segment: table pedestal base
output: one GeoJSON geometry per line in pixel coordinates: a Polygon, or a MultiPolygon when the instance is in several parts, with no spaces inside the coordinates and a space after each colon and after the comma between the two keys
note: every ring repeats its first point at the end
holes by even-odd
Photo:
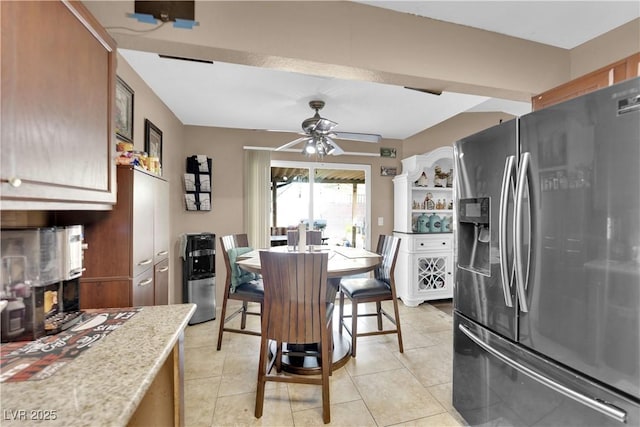
{"type": "MultiPolygon", "coordinates": [[[[322,371],[317,357],[313,356],[293,356],[283,355],[282,360],[282,369],[287,372],[295,374],[306,375],[317,375],[322,371]]],[[[348,334],[343,336],[337,331],[333,331],[333,346],[332,369],[334,370],[338,369],[345,365],[349,360],[351,356],[351,348],[348,334]]],[[[296,348],[302,350],[307,349],[315,351],[317,348],[317,344],[310,344],[306,345],[298,345],[296,348]]],[[[272,341],[270,344],[271,356],[276,351],[276,343],[272,341]]]]}

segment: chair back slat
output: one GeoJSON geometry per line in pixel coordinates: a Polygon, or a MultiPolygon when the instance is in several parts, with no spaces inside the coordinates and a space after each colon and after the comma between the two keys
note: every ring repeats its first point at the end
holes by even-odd
{"type": "Polygon", "coordinates": [[[400,238],[389,235],[380,235],[378,240],[377,253],[382,257],[380,265],[376,268],[375,273],[376,279],[386,282],[387,284],[391,286],[395,268],[398,252],[399,250],[400,238]]]}
{"type": "MultiPolygon", "coordinates": [[[[306,245],[322,245],[322,232],[317,230],[306,230],[306,245]]],[[[287,244],[291,246],[297,245],[299,241],[298,236],[298,230],[287,230],[287,244]]]]}
{"type": "Polygon", "coordinates": [[[222,236],[220,238],[222,253],[225,264],[226,272],[226,282],[227,286],[230,286],[232,273],[231,272],[231,265],[229,257],[228,252],[231,249],[242,247],[248,247],[248,238],[247,234],[237,234],[222,236]]]}
{"type": "Polygon", "coordinates": [[[321,245],[322,243],[322,232],[318,230],[309,230],[308,229],[306,238],[307,244],[312,245],[321,245]]]}
{"type": "Polygon", "coordinates": [[[262,332],[269,338],[281,342],[300,344],[321,342],[322,330],[326,331],[326,313],[327,273],[328,253],[280,253],[265,251],[260,251],[261,271],[265,289],[262,332]]]}

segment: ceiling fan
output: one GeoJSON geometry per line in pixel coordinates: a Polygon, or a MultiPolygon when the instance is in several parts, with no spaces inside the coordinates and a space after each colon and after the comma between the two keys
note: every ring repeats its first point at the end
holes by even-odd
{"type": "Polygon", "coordinates": [[[316,112],[314,116],[306,119],[302,122],[303,136],[278,147],[275,151],[280,151],[300,143],[304,142],[302,153],[308,155],[317,154],[321,156],[326,155],[339,155],[345,153],[333,139],[338,139],[371,142],[378,143],[382,136],[375,134],[369,134],[345,132],[334,132],[333,129],[339,124],[320,116],[319,112],[324,106],[326,102],[319,100],[311,100],[308,105],[316,112]]]}

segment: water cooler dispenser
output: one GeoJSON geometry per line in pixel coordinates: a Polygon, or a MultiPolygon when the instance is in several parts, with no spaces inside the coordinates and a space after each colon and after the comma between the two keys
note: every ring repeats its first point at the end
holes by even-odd
{"type": "Polygon", "coordinates": [[[183,302],[196,304],[197,308],[189,322],[190,325],[216,319],[215,284],[215,234],[209,233],[194,233],[182,235],[184,249],[183,258],[183,302]]]}

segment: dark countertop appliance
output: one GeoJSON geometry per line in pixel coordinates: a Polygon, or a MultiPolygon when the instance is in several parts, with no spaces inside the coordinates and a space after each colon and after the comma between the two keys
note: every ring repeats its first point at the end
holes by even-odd
{"type": "Polygon", "coordinates": [[[79,279],[83,272],[82,260],[83,226],[78,226],[19,229],[3,229],[0,238],[1,243],[0,254],[1,263],[0,276],[0,298],[7,301],[6,307],[2,310],[1,335],[1,342],[34,340],[46,334],[53,334],[72,326],[82,319],[79,298],[79,279]]]}

